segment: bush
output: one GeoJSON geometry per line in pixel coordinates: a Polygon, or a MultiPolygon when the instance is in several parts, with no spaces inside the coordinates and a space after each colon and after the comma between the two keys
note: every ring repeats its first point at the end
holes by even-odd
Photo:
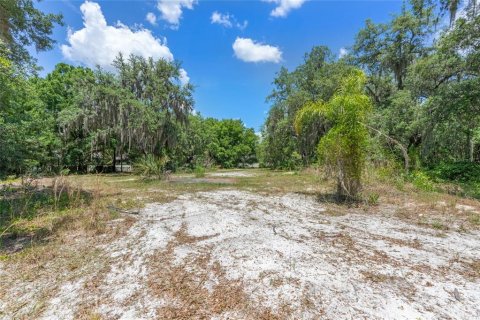
{"type": "Polygon", "coordinates": [[[437,166],[430,171],[430,174],[437,178],[444,180],[463,182],[476,181],[480,181],[480,163],[464,162],[456,162],[454,163],[443,163],[437,166]]]}
{"type": "Polygon", "coordinates": [[[169,160],[166,156],[158,158],[152,155],[148,155],[137,162],[134,166],[135,173],[148,178],[154,177],[160,179],[165,178],[166,174],[166,167],[169,160]]]}
{"type": "Polygon", "coordinates": [[[433,182],[427,174],[421,171],[417,171],[411,174],[411,176],[413,185],[417,188],[424,191],[435,191],[435,186],[433,182]]]}

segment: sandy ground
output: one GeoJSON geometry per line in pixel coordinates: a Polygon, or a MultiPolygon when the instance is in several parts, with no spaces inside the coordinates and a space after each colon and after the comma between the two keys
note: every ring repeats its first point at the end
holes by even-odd
{"type": "Polygon", "coordinates": [[[225,177],[229,178],[242,177],[254,177],[255,175],[255,173],[254,172],[250,172],[243,170],[241,171],[230,171],[218,172],[208,173],[207,176],[210,177],[225,177]]]}
{"type": "MultiPolygon", "coordinates": [[[[42,319],[72,319],[94,314],[107,319],[275,319],[480,319],[480,280],[471,269],[480,253],[480,233],[439,232],[400,221],[388,213],[374,214],[351,208],[346,215],[330,216],[313,197],[295,194],[269,196],[234,190],[222,190],[184,195],[169,204],[149,204],[140,214],[128,233],[111,243],[96,246],[110,263],[108,268],[91,272],[84,272],[61,285],[43,306],[42,319]]],[[[10,291],[6,296],[16,298],[19,305],[18,316],[35,305],[26,289],[43,284],[24,283],[24,290],[10,291]]],[[[12,314],[6,314],[5,319],[15,318],[12,314]]],[[[122,224],[123,219],[112,222],[122,224]]]]}

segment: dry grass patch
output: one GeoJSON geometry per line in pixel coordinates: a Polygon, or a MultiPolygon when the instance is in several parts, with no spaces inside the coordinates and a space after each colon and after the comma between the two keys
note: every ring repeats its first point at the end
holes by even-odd
{"type": "MultiPolygon", "coordinates": [[[[329,307],[328,300],[356,305],[347,286],[344,294],[338,295],[334,283],[344,286],[366,279],[365,285],[379,291],[398,292],[438,311],[437,307],[422,298],[420,293],[430,295],[430,291],[416,285],[419,294],[408,288],[424,277],[435,287],[440,283],[457,283],[457,276],[463,279],[479,279],[480,262],[466,254],[449,265],[447,253],[472,248],[478,224],[477,201],[443,194],[419,191],[406,184],[401,189],[387,182],[377,181],[366,187],[365,194],[379,194],[378,200],[349,203],[329,201],[328,193],[333,189],[333,183],[318,177],[315,172],[307,171],[286,174],[256,169],[254,175],[234,178],[233,184],[218,183],[221,178],[212,177],[213,182],[197,181],[145,181],[129,175],[68,176],[68,183],[92,194],[92,201],[77,208],[69,208],[60,214],[46,215],[25,221],[25,225],[50,225],[48,236],[15,254],[4,255],[0,268],[7,271],[0,278],[0,300],[8,301],[7,316],[17,312],[17,317],[34,318],[56,307],[50,304],[56,296],[69,303],[53,311],[59,314],[75,306],[74,319],[94,319],[100,315],[113,318],[131,309],[143,315],[155,313],[160,318],[185,319],[203,319],[215,316],[234,319],[282,319],[307,313],[314,317],[337,314],[329,307]],[[80,279],[78,301],[69,301],[62,291],[62,284],[69,283],[77,284],[80,279]],[[232,237],[222,238],[227,232],[236,236],[230,249],[234,254],[212,250],[232,241],[232,237]],[[266,272],[260,271],[258,278],[247,278],[249,268],[256,270],[266,259],[273,262],[264,266],[266,272]],[[146,207],[146,216],[127,214],[150,202],[164,203],[146,207]],[[384,274],[398,270],[405,276],[404,282],[384,274]],[[118,300],[115,294],[125,288],[132,294],[118,300]],[[245,265],[238,260],[258,258],[258,264],[245,265]],[[312,254],[296,257],[297,250],[311,250],[312,254]],[[256,250],[244,252],[242,245],[259,246],[256,250]],[[319,267],[334,268],[332,272],[317,271],[319,267]],[[310,272],[318,272],[318,278],[308,278],[310,272]],[[356,278],[359,269],[370,271],[356,278]],[[289,245],[271,248],[277,242],[289,245]],[[306,290],[313,282],[316,286],[313,291],[306,290]],[[230,273],[236,268],[245,274],[230,273]],[[436,233],[449,239],[435,238],[436,233]],[[252,229],[262,233],[250,235],[252,229]],[[303,266],[308,273],[298,272],[303,266]],[[313,265],[309,259],[319,259],[313,265]],[[264,247],[260,241],[269,241],[264,247]],[[111,257],[108,252],[119,254],[111,257]]],[[[355,307],[376,312],[375,301],[368,300],[359,302],[355,307]]],[[[441,295],[427,297],[438,302],[444,308],[446,301],[441,295]]],[[[357,286],[354,291],[367,295],[372,293],[357,286]]],[[[472,292],[459,289],[464,296],[474,296],[472,292]]],[[[363,315],[348,307],[348,314],[363,315]]],[[[461,314],[469,314],[466,308],[461,314]]]]}
{"type": "Polygon", "coordinates": [[[372,282],[377,283],[391,282],[399,280],[399,278],[394,276],[368,271],[361,271],[362,276],[367,280],[372,282]]]}
{"type": "Polygon", "coordinates": [[[465,264],[470,270],[471,271],[467,274],[473,278],[480,278],[480,259],[478,259],[473,261],[465,263],[465,264]]]}
{"type": "Polygon", "coordinates": [[[149,263],[149,275],[148,286],[154,296],[171,302],[157,310],[157,317],[167,319],[207,319],[217,315],[234,314],[234,318],[249,319],[280,319],[281,317],[267,308],[263,308],[256,303],[252,302],[245,292],[242,281],[227,279],[225,272],[218,262],[213,261],[209,252],[208,248],[198,255],[189,257],[180,264],[173,263],[175,259],[174,252],[177,247],[197,243],[214,237],[217,235],[197,237],[187,235],[185,223],[174,235],[174,238],[168,244],[165,250],[161,250],[151,257],[149,263]]]}

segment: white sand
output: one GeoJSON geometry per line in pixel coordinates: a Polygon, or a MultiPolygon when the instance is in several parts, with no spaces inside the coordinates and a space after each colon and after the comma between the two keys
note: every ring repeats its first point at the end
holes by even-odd
{"type": "MultiPolygon", "coordinates": [[[[342,216],[329,216],[314,198],[301,195],[266,196],[235,190],[224,190],[185,195],[170,203],[148,205],[126,236],[102,248],[112,261],[110,270],[94,294],[90,294],[81,286],[85,279],[76,279],[61,286],[56,296],[46,304],[44,319],[72,319],[79,302],[83,299],[95,299],[97,312],[109,319],[151,319],[156,317],[156,308],[174,303],[154,297],[146,288],[149,261],[154,253],[165,248],[183,224],[190,236],[210,238],[175,247],[175,263],[179,263],[207,251],[211,252],[211,264],[219,262],[229,279],[242,281],[249,297],[254,301],[275,311],[287,304],[293,309],[292,318],[298,319],[480,319],[480,280],[467,277],[464,263],[480,257],[480,232],[462,233],[450,232],[440,237],[435,230],[418,227],[387,216],[373,215],[350,208],[350,213],[342,216]]],[[[241,314],[230,313],[216,316],[211,319],[242,319],[241,314]]],[[[215,285],[215,280],[203,284],[210,289],[215,285]]]]}
{"type": "Polygon", "coordinates": [[[227,178],[244,177],[254,177],[256,174],[254,172],[250,172],[243,170],[241,171],[227,171],[208,173],[207,176],[210,177],[223,177],[227,178]]]}

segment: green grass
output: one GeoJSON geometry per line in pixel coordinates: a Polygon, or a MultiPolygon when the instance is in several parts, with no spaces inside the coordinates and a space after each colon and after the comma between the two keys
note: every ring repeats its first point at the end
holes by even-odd
{"type": "Polygon", "coordinates": [[[72,190],[69,186],[59,189],[57,184],[56,190],[52,187],[39,187],[31,186],[3,185],[0,189],[0,241],[4,236],[13,237],[25,235],[40,234],[46,231],[41,227],[37,227],[31,220],[44,220],[45,224],[52,225],[52,220],[57,216],[61,216],[66,210],[80,206],[91,201],[91,197],[89,193],[79,190],[72,190]]]}
{"type": "Polygon", "coordinates": [[[196,166],[194,170],[195,177],[197,178],[201,178],[205,177],[205,171],[206,171],[204,167],[200,166],[196,166]]]}
{"type": "Polygon", "coordinates": [[[438,220],[434,220],[431,224],[432,228],[439,230],[446,230],[447,228],[442,222],[438,220]]]}
{"type": "Polygon", "coordinates": [[[479,226],[480,224],[480,214],[476,213],[471,213],[468,218],[469,222],[473,225],[475,225],[479,226]]]}

